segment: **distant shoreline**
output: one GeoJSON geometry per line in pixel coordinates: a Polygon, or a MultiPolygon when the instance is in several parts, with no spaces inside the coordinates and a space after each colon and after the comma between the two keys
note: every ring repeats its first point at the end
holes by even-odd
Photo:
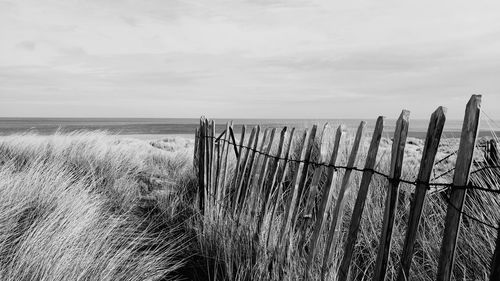
{"type": "MultiPolygon", "coordinates": [[[[140,138],[146,138],[140,136],[162,137],[175,136],[194,137],[194,133],[199,124],[199,119],[191,118],[0,118],[0,136],[15,134],[31,133],[43,135],[50,135],[57,132],[66,133],[81,131],[93,131],[98,130],[105,131],[111,134],[125,136],[134,136],[140,138]]],[[[246,124],[248,129],[258,124],[264,127],[294,127],[300,129],[310,127],[315,124],[321,127],[327,122],[332,129],[344,123],[349,130],[355,130],[363,119],[234,119],[234,130],[237,135],[241,130],[242,124],[246,124]]],[[[419,119],[410,120],[409,137],[420,138],[425,138],[429,120],[419,119]]],[[[447,120],[443,134],[443,138],[459,138],[462,124],[462,120],[447,120]]],[[[384,129],[386,136],[391,136],[394,130],[395,120],[386,118],[384,129]]],[[[225,130],[225,123],[231,119],[216,119],[216,134],[219,134],[225,130]]],[[[485,123],[479,133],[479,137],[485,137],[492,136],[492,132],[485,123]]],[[[375,120],[366,120],[367,124],[366,132],[372,132],[375,120]]],[[[495,128],[494,134],[500,134],[500,128],[495,128]]],[[[493,125],[500,123],[496,121],[493,125]]]]}

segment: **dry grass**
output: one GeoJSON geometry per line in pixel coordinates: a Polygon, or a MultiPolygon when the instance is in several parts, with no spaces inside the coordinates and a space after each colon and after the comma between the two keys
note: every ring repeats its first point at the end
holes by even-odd
{"type": "MultiPolygon", "coordinates": [[[[223,219],[216,213],[209,214],[205,219],[200,242],[207,256],[215,257],[218,272],[211,280],[298,280],[303,278],[308,249],[298,247],[305,232],[300,231],[301,219],[293,226],[292,251],[288,258],[283,261],[275,258],[272,254],[277,244],[277,239],[283,218],[283,209],[279,209],[276,217],[270,222],[270,210],[266,210],[266,222],[262,233],[270,232],[269,245],[265,233],[258,242],[252,240],[255,222],[250,206],[246,205],[241,208],[244,215],[239,221],[229,216],[223,219]]],[[[350,280],[370,280],[373,273],[383,216],[387,180],[379,176],[373,177],[363,215],[350,273],[350,280]]],[[[409,280],[435,280],[435,276],[447,205],[445,200],[446,192],[429,194],[425,205],[413,262],[409,280]]],[[[494,247],[496,231],[464,217],[459,239],[454,272],[454,280],[484,280],[488,278],[490,261],[494,247]]],[[[411,196],[414,186],[401,184],[401,194],[405,196],[405,204],[399,206],[393,233],[393,241],[386,280],[395,280],[399,266],[399,260],[406,230],[411,196]]],[[[327,280],[335,280],[343,253],[343,246],[361,177],[361,172],[354,172],[350,183],[352,190],[348,196],[342,223],[340,225],[340,237],[335,243],[335,248],[327,280]]],[[[464,210],[469,214],[496,225],[500,218],[498,207],[500,202],[497,196],[480,192],[470,192],[464,210]]],[[[418,173],[423,144],[421,140],[409,139],[406,147],[403,174],[402,178],[414,180],[418,173]]],[[[377,163],[377,170],[387,173],[390,161],[390,139],[383,139],[377,163]]],[[[323,231],[313,266],[311,280],[319,280],[321,266],[327,231],[323,231]]],[[[458,140],[444,140],[436,159],[440,159],[458,147],[458,140]]],[[[350,134],[343,141],[340,158],[340,164],[345,166],[354,135],[350,134]]],[[[439,174],[454,165],[455,158],[451,157],[437,168],[434,174],[439,174]]],[[[358,161],[358,166],[363,166],[369,139],[367,138],[358,161]]],[[[340,170],[334,181],[334,189],[338,191],[343,174],[340,170]]],[[[450,182],[453,173],[440,179],[441,182],[450,182]]],[[[486,180],[476,176],[472,179],[480,184],[486,180]]],[[[309,228],[305,233],[307,239],[313,231],[309,228]]],[[[308,182],[313,174],[312,168],[308,174],[308,182]]],[[[291,186],[286,186],[284,190],[290,190],[291,186]]]]}
{"type": "MultiPolygon", "coordinates": [[[[307,248],[294,248],[286,262],[277,262],[272,257],[284,210],[279,208],[273,221],[267,211],[263,232],[271,234],[268,245],[265,235],[258,242],[253,239],[254,218],[244,215],[240,221],[213,211],[202,218],[196,214],[196,180],[192,172],[192,141],[176,139],[148,142],[130,139],[121,139],[101,133],[82,133],[49,136],[23,135],[0,138],[0,280],[169,280],[179,278],[196,280],[298,280],[304,275],[307,248]]],[[[369,280],[373,270],[381,227],[387,181],[380,177],[374,177],[369,192],[351,268],[350,280],[369,280]]],[[[423,214],[410,280],[434,280],[446,209],[442,193],[434,193],[428,197],[423,214]]],[[[487,278],[496,232],[465,218],[460,235],[454,275],[455,280],[483,280],[487,278]]],[[[498,198],[475,191],[467,200],[465,212],[494,224],[500,219],[498,198]]],[[[386,280],[394,280],[405,232],[409,203],[408,199],[399,209],[394,230],[393,246],[386,280]]],[[[403,178],[414,179],[418,171],[422,144],[420,140],[410,140],[406,149],[403,178]]],[[[353,176],[341,227],[341,233],[346,233],[361,175],[356,172],[353,176]]],[[[384,138],[379,151],[377,170],[388,171],[391,141],[384,138]]],[[[345,238],[341,235],[337,241],[329,275],[334,281],[345,238]]],[[[312,269],[313,279],[317,281],[327,234],[325,230],[320,240],[319,251],[312,269]]],[[[345,165],[353,139],[350,134],[342,143],[340,163],[345,165]]],[[[453,150],[458,142],[446,139],[437,156],[438,160],[453,150]]],[[[436,175],[454,165],[454,156],[436,168],[436,175]]],[[[293,227],[293,245],[300,241],[302,233],[298,231],[300,220],[293,227]]],[[[358,166],[363,166],[368,142],[367,138],[358,158],[358,166]]],[[[475,177],[477,184],[499,184],[483,178],[475,177]]],[[[401,185],[403,191],[409,199],[413,186],[401,185]]],[[[333,184],[338,187],[343,175],[340,171],[333,184]]],[[[439,180],[449,183],[450,175],[439,180]]],[[[312,177],[312,169],[308,174],[308,180],[312,177]]],[[[290,188],[287,180],[285,190],[290,188]]]]}
{"type": "Polygon", "coordinates": [[[183,187],[189,185],[186,180],[190,170],[187,152],[169,153],[151,146],[145,142],[133,140],[120,140],[102,133],[78,133],[69,135],[57,135],[46,137],[31,135],[19,135],[2,138],[0,142],[0,257],[0,280],[163,280],[184,265],[184,259],[178,255],[186,249],[188,241],[182,227],[187,214],[183,200],[187,192],[183,187]]]}

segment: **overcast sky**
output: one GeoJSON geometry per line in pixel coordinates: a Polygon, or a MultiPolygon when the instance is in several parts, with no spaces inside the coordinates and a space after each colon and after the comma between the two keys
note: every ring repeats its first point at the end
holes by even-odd
{"type": "Polygon", "coordinates": [[[203,114],[212,117],[247,118],[375,118],[380,114],[395,119],[403,108],[409,109],[413,118],[427,118],[438,105],[448,106],[448,118],[463,119],[464,106],[471,94],[483,94],[483,108],[493,119],[500,119],[500,1],[323,1],[209,0],[187,1],[157,0],[80,0],[0,1],[0,116],[85,117],[197,117],[203,114]]]}

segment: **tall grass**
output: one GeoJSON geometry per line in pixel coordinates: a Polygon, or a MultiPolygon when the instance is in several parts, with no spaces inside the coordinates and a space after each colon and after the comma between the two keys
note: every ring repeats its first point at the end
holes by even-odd
{"type": "MultiPolygon", "coordinates": [[[[119,138],[101,133],[57,134],[53,136],[17,135],[0,138],[0,280],[171,280],[175,279],[194,280],[298,280],[303,278],[308,247],[300,243],[309,239],[312,227],[304,227],[305,219],[301,217],[292,227],[290,252],[285,260],[278,259],[274,253],[293,174],[297,167],[293,164],[283,184],[283,193],[274,217],[270,209],[266,209],[262,233],[255,239],[255,218],[249,205],[241,206],[242,214],[239,218],[227,215],[214,208],[203,216],[198,215],[196,197],[197,181],[192,172],[192,143],[174,139],[149,142],[119,138]]],[[[369,280],[373,271],[381,229],[387,183],[385,178],[373,176],[351,267],[350,280],[369,280]]],[[[446,211],[446,192],[430,192],[424,208],[410,280],[434,280],[446,211]]],[[[463,218],[454,270],[454,280],[483,280],[487,277],[496,234],[493,230],[470,219],[463,218]]],[[[405,203],[398,208],[387,275],[387,280],[395,279],[406,228],[411,195],[414,187],[402,183],[401,188],[405,203]]],[[[343,252],[343,246],[361,176],[360,172],[354,172],[350,182],[352,191],[348,194],[339,233],[328,274],[329,279],[334,281],[343,252]]],[[[500,220],[499,199],[483,192],[469,192],[464,209],[468,214],[493,224],[500,220]]],[[[413,139],[407,143],[403,173],[404,179],[416,179],[420,162],[422,141],[413,139]]],[[[381,142],[376,169],[386,173],[389,167],[391,139],[385,138],[381,142]]],[[[318,280],[328,228],[321,233],[318,249],[311,271],[313,280],[318,280]]],[[[338,164],[346,164],[353,140],[352,133],[343,139],[338,164]]],[[[457,140],[443,140],[436,159],[442,158],[457,148],[457,140]]],[[[471,178],[476,185],[498,186],[498,182],[481,172],[471,178]]],[[[436,176],[454,165],[454,156],[436,166],[436,176]]],[[[369,140],[369,135],[360,149],[357,166],[363,167],[369,140]]],[[[227,188],[231,189],[235,160],[231,153],[228,175],[227,188]]],[[[338,189],[344,173],[340,169],[333,180],[334,190],[338,189]]],[[[315,167],[310,167],[306,183],[310,182],[315,167]]],[[[318,143],[313,152],[313,161],[318,159],[318,143]]],[[[451,182],[452,173],[438,180],[451,182]]],[[[296,148],[292,155],[296,160],[300,154],[296,148]]]]}
{"type": "MultiPolygon", "coordinates": [[[[206,215],[202,224],[199,242],[206,255],[212,257],[214,269],[211,280],[302,280],[306,270],[311,270],[311,280],[319,280],[323,253],[326,246],[325,242],[329,229],[324,230],[319,240],[318,253],[315,257],[312,268],[306,269],[305,263],[308,252],[307,244],[301,247],[301,241],[309,239],[312,232],[311,226],[303,231],[303,220],[299,219],[292,227],[290,246],[291,251],[286,259],[277,259],[274,254],[277,246],[277,239],[284,215],[283,206],[289,196],[286,192],[276,216],[271,219],[271,209],[266,209],[264,228],[258,241],[254,240],[255,219],[252,215],[252,206],[247,204],[241,207],[243,215],[238,218],[227,215],[222,218],[218,212],[212,212],[206,215]]],[[[363,215],[350,273],[350,280],[370,280],[375,264],[376,254],[381,231],[387,184],[387,179],[374,175],[370,188],[363,215]]],[[[425,204],[409,280],[435,280],[440,247],[444,226],[444,218],[447,210],[446,191],[430,192],[425,204]]],[[[460,232],[453,275],[455,280],[484,280],[488,277],[491,257],[497,232],[464,216],[460,232]]],[[[399,261],[406,232],[410,203],[415,186],[401,183],[400,188],[405,202],[398,207],[386,280],[395,280],[399,267],[399,261]]],[[[333,255],[326,280],[335,280],[343,253],[343,246],[361,177],[361,172],[354,172],[350,182],[352,191],[348,195],[343,220],[340,224],[339,237],[335,242],[333,255]]],[[[471,215],[496,225],[500,219],[499,198],[494,195],[480,192],[471,191],[466,201],[464,211],[471,215]]],[[[421,140],[411,138],[407,144],[402,178],[415,180],[418,173],[423,144],[421,140]]],[[[383,139],[379,152],[376,169],[387,174],[389,168],[391,139],[383,139]]],[[[340,165],[346,164],[354,136],[350,133],[342,142],[340,165]]],[[[458,147],[458,140],[444,140],[437,157],[439,159],[458,147]]],[[[358,167],[363,167],[369,140],[368,136],[358,158],[358,167]]],[[[442,163],[435,174],[454,166],[454,158],[450,157],[448,161],[442,163]]],[[[334,191],[338,191],[343,172],[339,169],[333,183],[334,191]]],[[[473,181],[480,184],[487,180],[479,175],[473,175],[473,181]]],[[[441,182],[451,182],[453,173],[440,179],[441,182]]],[[[308,174],[308,183],[314,171],[314,167],[310,167],[308,174]]],[[[290,190],[290,182],[285,182],[285,191],[290,190]]],[[[313,160],[317,159],[317,144],[313,160]]],[[[291,175],[296,172],[292,164],[291,175]]],[[[499,187],[498,178],[493,184],[499,187]]],[[[293,157],[297,159],[298,150],[293,157]]],[[[229,190],[234,188],[228,185],[229,190]]]]}
{"type": "Polygon", "coordinates": [[[191,169],[186,151],[170,153],[152,146],[145,142],[132,140],[121,140],[103,133],[76,133],[45,137],[33,135],[18,135],[1,138],[0,146],[0,280],[160,280],[175,278],[174,273],[183,267],[188,240],[183,225],[189,216],[184,201],[188,195],[191,169]]]}

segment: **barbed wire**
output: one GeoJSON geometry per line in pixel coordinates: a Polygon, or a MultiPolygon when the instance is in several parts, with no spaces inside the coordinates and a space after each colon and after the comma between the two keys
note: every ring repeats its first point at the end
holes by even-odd
{"type": "MultiPolygon", "coordinates": [[[[369,172],[383,177],[392,182],[403,183],[416,186],[418,185],[425,186],[428,191],[432,187],[436,188],[441,187],[441,191],[456,189],[470,190],[474,190],[492,193],[496,194],[500,194],[500,189],[493,189],[469,184],[467,185],[461,186],[450,183],[425,182],[418,180],[410,180],[398,178],[393,178],[389,175],[371,168],[361,168],[354,166],[348,166],[328,164],[321,162],[301,160],[300,159],[286,158],[263,152],[255,148],[229,141],[220,137],[216,138],[213,136],[202,136],[204,138],[216,140],[216,142],[225,142],[236,147],[239,147],[240,155],[242,155],[241,151],[244,147],[247,151],[251,151],[255,154],[258,154],[267,157],[272,158],[279,161],[283,161],[299,163],[306,165],[311,165],[314,167],[325,167],[332,168],[336,170],[352,170],[360,172],[369,172]]],[[[496,230],[500,230],[500,227],[490,224],[472,216],[461,210],[452,204],[446,196],[444,196],[449,205],[466,217],[496,230]]],[[[448,173],[452,170],[445,172],[448,173]]],[[[446,156],[450,158],[450,155],[446,156]]]]}

